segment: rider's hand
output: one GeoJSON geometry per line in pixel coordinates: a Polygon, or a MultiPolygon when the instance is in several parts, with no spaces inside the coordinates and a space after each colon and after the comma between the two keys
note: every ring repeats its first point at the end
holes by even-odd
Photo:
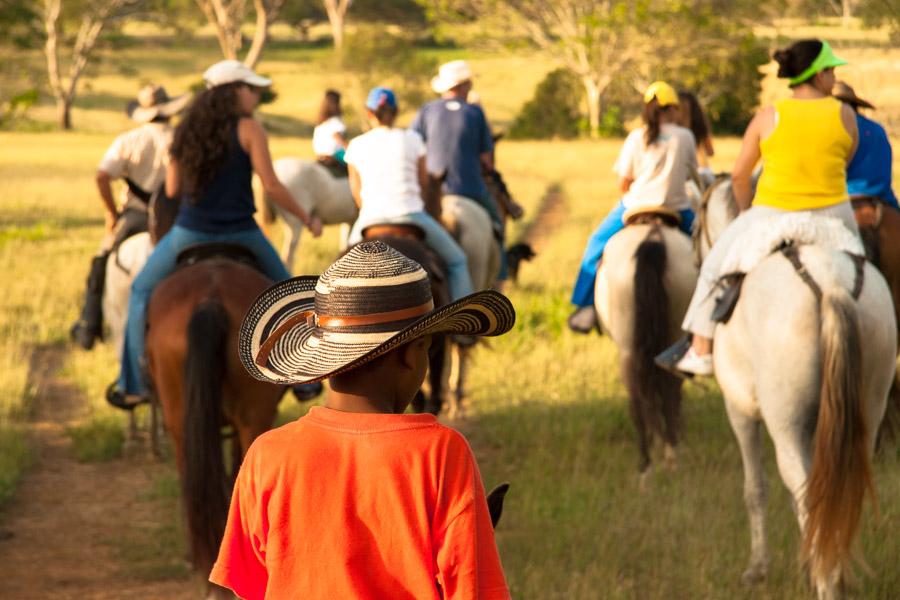
{"type": "Polygon", "coordinates": [[[522,206],[516,202],[511,200],[508,207],[509,215],[513,220],[517,220],[521,218],[524,214],[524,210],[522,206]]]}
{"type": "Polygon", "coordinates": [[[105,231],[107,234],[111,234],[119,217],[119,213],[113,213],[107,212],[105,215],[105,231]]]}
{"type": "Polygon", "coordinates": [[[314,216],[309,219],[308,228],[313,236],[317,238],[321,236],[323,228],[323,224],[319,217],[314,216]]]}

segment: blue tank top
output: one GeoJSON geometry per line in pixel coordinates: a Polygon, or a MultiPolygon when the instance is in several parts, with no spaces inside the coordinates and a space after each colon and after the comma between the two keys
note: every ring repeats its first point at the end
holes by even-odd
{"type": "Polygon", "coordinates": [[[251,183],[252,175],[252,165],[249,155],[244,151],[239,142],[237,122],[233,126],[233,148],[225,163],[204,191],[201,197],[195,203],[189,196],[183,196],[175,224],[188,229],[209,233],[228,233],[252,229],[257,226],[253,216],[255,209],[251,183]]]}

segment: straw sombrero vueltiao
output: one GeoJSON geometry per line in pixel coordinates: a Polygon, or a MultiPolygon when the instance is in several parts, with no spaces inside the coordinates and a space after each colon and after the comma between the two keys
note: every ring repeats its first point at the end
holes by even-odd
{"type": "Polygon", "coordinates": [[[296,277],[274,285],[258,297],[249,310],[241,326],[239,350],[241,360],[248,372],[259,380],[283,384],[310,383],[348,371],[422,336],[437,333],[495,336],[509,331],[515,322],[515,312],[509,300],[500,293],[490,290],[475,293],[434,310],[428,276],[419,264],[379,240],[359,243],[317,278],[312,276],[296,277]]]}

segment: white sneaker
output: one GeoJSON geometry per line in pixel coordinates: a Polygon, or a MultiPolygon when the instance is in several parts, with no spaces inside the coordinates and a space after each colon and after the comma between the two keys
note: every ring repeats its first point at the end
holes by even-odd
{"type": "Polygon", "coordinates": [[[699,355],[692,346],[685,355],[676,363],[676,368],[680,371],[701,376],[710,376],[714,373],[712,358],[712,354],[699,355]]]}

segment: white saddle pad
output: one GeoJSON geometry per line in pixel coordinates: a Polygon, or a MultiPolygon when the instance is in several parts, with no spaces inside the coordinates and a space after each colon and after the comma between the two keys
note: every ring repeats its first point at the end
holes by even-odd
{"type": "Polygon", "coordinates": [[[753,222],[734,240],[726,255],[720,273],[747,273],[783,244],[790,243],[797,245],[816,245],[858,255],[865,255],[861,241],[857,235],[848,229],[839,218],[824,216],[819,216],[804,212],[773,215],[753,222]]]}

